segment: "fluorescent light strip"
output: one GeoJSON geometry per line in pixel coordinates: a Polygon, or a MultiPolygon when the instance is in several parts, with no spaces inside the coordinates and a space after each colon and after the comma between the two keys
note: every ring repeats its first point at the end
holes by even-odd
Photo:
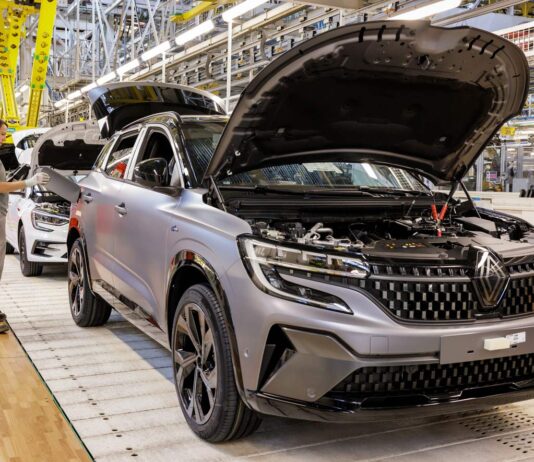
{"type": "Polygon", "coordinates": [[[175,42],[178,45],[183,45],[188,42],[214,29],[214,24],[212,20],[208,20],[180,34],[176,37],[175,42]]]}
{"type": "Polygon", "coordinates": [[[169,41],[165,41],[159,45],[149,50],[141,55],[141,60],[146,61],[159,55],[163,53],[171,48],[171,44],[169,41]]]}
{"type": "Polygon", "coordinates": [[[117,73],[121,76],[128,72],[133,70],[140,66],[141,64],[140,60],[139,59],[135,59],[123,65],[117,69],[117,73]]]}
{"type": "Polygon", "coordinates": [[[100,85],[102,85],[111,81],[117,77],[117,73],[114,71],[112,72],[107,74],[97,80],[97,84],[100,85]]]}
{"type": "Polygon", "coordinates": [[[413,20],[422,19],[457,7],[461,4],[462,0],[440,0],[442,1],[432,2],[428,5],[413,9],[404,13],[400,13],[390,17],[389,19],[394,19],[413,20]]]}
{"type": "Polygon", "coordinates": [[[24,92],[29,89],[29,86],[26,84],[25,84],[21,86],[19,90],[21,93],[24,92]]]}
{"type": "Polygon", "coordinates": [[[95,88],[98,86],[96,82],[93,82],[89,84],[83,87],[82,87],[80,91],[83,93],[87,93],[88,92],[94,88],[95,88]]]}
{"type": "Polygon", "coordinates": [[[79,89],[78,91],[76,91],[67,95],[66,99],[71,100],[77,99],[77,98],[81,97],[82,93],[79,89]]]}
{"type": "Polygon", "coordinates": [[[224,21],[229,22],[238,17],[244,14],[265,3],[267,0],[245,0],[245,1],[229,9],[222,13],[222,17],[224,21]]]}
{"type": "Polygon", "coordinates": [[[55,103],[54,102],[54,106],[57,108],[60,108],[66,104],[67,104],[68,100],[67,99],[63,99],[55,103]]]}

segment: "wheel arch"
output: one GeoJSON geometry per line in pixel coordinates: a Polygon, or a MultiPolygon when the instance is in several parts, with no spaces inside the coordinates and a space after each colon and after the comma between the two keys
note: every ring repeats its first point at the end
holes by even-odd
{"type": "Polygon", "coordinates": [[[169,343],[172,350],[172,330],[174,317],[179,301],[187,289],[192,286],[199,283],[206,283],[210,286],[223,310],[225,323],[229,333],[230,339],[230,345],[233,363],[235,380],[237,389],[243,400],[246,403],[241,371],[239,353],[234,326],[228,302],[223,288],[219,278],[216,272],[209,262],[201,255],[191,250],[183,250],[174,256],[172,263],[167,291],[166,317],[169,343]]]}

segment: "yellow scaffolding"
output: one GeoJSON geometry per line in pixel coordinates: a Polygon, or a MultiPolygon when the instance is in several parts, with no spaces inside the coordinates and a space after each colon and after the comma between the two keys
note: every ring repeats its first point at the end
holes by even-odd
{"type": "Polygon", "coordinates": [[[29,104],[26,123],[27,127],[36,127],[38,122],[38,118],[41,105],[43,89],[45,90],[47,70],[48,66],[57,6],[57,0],[40,0],[39,20],[36,39],[35,52],[33,58],[33,63],[30,84],[30,93],[29,104]]]}
{"type": "Polygon", "coordinates": [[[0,0],[0,7],[4,13],[0,17],[0,117],[7,121],[11,130],[37,126],[43,91],[45,87],[47,70],[57,6],[57,0],[38,0],[21,4],[13,0],[0,0]],[[15,95],[15,84],[16,72],[19,59],[19,48],[24,32],[24,26],[27,17],[32,14],[38,14],[39,18],[30,84],[30,91],[29,104],[26,123],[21,125],[20,117],[15,95]]]}
{"type": "Polygon", "coordinates": [[[0,16],[0,97],[1,95],[0,115],[12,126],[16,128],[20,127],[20,120],[19,113],[15,98],[14,86],[19,55],[19,48],[25,21],[28,15],[36,11],[33,6],[21,5],[9,0],[1,0],[0,7],[7,13],[0,16]]]}

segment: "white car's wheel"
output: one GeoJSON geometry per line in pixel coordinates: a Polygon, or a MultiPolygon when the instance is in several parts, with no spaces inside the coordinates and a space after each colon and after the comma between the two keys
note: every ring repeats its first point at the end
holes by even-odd
{"type": "Polygon", "coordinates": [[[23,225],[21,226],[19,232],[18,240],[19,242],[20,264],[22,274],[27,277],[39,276],[43,270],[43,265],[37,262],[28,261],[27,256],[27,248],[25,234],[23,225]]]}

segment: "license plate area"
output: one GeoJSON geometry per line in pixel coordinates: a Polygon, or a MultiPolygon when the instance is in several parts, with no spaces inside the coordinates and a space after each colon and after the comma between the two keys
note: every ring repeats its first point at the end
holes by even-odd
{"type": "Polygon", "coordinates": [[[506,329],[480,333],[472,333],[456,335],[441,336],[440,361],[441,364],[447,364],[480,360],[534,353],[534,326],[515,329],[506,329]],[[498,349],[490,349],[495,346],[498,349]],[[507,339],[507,342],[501,339],[507,339]]]}

